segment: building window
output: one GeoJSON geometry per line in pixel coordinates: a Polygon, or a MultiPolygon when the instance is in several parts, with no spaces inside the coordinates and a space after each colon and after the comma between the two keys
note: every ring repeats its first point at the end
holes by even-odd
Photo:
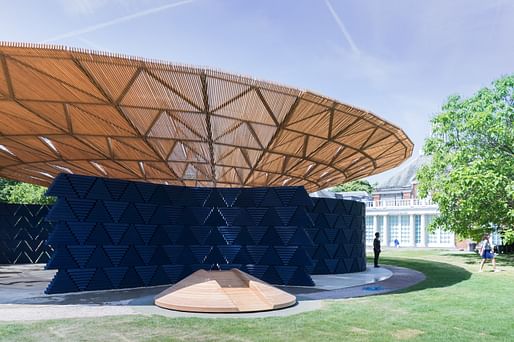
{"type": "Polygon", "coordinates": [[[388,217],[389,233],[389,244],[394,245],[393,241],[400,238],[399,234],[400,230],[400,223],[399,216],[393,215],[392,215],[388,217]]]}
{"type": "Polygon", "coordinates": [[[409,245],[410,243],[410,234],[411,236],[410,227],[410,217],[407,215],[401,215],[400,218],[400,235],[399,242],[400,240],[400,245],[409,245]]]}
{"type": "MultiPolygon", "coordinates": [[[[435,230],[429,234],[428,239],[428,243],[431,244],[437,244],[439,243],[439,239],[440,231],[441,230],[437,229],[435,230]]],[[[428,227],[433,220],[434,219],[434,215],[426,215],[425,218],[426,226],[428,230],[428,227]]]]}
{"type": "Polygon", "coordinates": [[[377,231],[380,235],[383,240],[384,238],[384,234],[383,236],[384,228],[384,217],[382,216],[377,216],[377,231]]]}
{"type": "Polygon", "coordinates": [[[393,201],[397,200],[402,199],[401,194],[382,194],[380,199],[382,200],[393,201]]]}
{"type": "Polygon", "coordinates": [[[440,243],[448,245],[448,244],[452,244],[453,234],[452,232],[444,230],[440,230],[440,243]]]}
{"type": "Polygon", "coordinates": [[[431,244],[437,244],[438,242],[438,230],[435,231],[430,233],[428,237],[428,243],[431,244]]]}
{"type": "Polygon", "coordinates": [[[374,237],[373,216],[366,216],[366,241],[367,243],[371,243],[373,241],[374,237]]]}
{"type": "Polygon", "coordinates": [[[414,215],[415,233],[415,242],[416,244],[420,244],[421,242],[421,215],[414,215]]]}

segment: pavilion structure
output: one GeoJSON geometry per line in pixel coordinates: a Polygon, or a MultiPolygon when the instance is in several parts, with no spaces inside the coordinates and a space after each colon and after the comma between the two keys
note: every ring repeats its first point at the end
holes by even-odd
{"type": "Polygon", "coordinates": [[[218,71],[137,58],[60,47],[6,43],[0,44],[0,176],[36,184],[49,185],[58,173],[71,173],[130,180],[191,186],[235,187],[302,186],[311,192],[344,182],[382,172],[397,166],[412,154],[413,144],[402,130],[369,112],[317,94],[218,71]]]}
{"type": "Polygon", "coordinates": [[[311,200],[307,193],[382,172],[395,167],[411,156],[414,145],[402,130],[369,112],[314,93],[210,69],[64,47],[0,42],[0,177],[47,186],[48,194],[59,197],[46,218],[54,227],[47,241],[55,250],[46,267],[59,270],[46,291],[52,293],[177,284],[156,299],[160,306],[189,311],[250,311],[275,309],[295,304],[296,300],[262,281],[285,285],[314,285],[309,274],[358,272],[365,269],[364,210],[362,203],[325,199],[311,200]],[[218,302],[200,308],[208,288],[216,288],[218,302]],[[216,274],[208,272],[214,264],[220,269],[216,274]]]}

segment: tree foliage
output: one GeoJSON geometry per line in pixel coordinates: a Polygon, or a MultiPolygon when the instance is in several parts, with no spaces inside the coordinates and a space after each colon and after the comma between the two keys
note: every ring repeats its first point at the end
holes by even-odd
{"type": "Polygon", "coordinates": [[[332,191],[337,192],[363,191],[364,191],[370,194],[374,191],[374,185],[370,184],[369,181],[365,180],[359,180],[355,181],[352,181],[347,183],[343,183],[336,186],[331,189],[332,191]]]}
{"type": "Polygon", "coordinates": [[[41,186],[4,179],[0,179],[0,201],[3,202],[21,204],[52,204],[55,200],[53,197],[45,196],[46,188],[41,186]]]}
{"type": "Polygon", "coordinates": [[[425,141],[424,152],[432,157],[431,163],[422,167],[418,172],[419,190],[422,197],[430,195],[439,207],[440,215],[431,225],[456,232],[460,235],[478,239],[483,233],[492,231],[496,227],[502,232],[505,244],[514,242],[514,74],[495,81],[490,88],[483,88],[470,98],[462,98],[458,96],[451,96],[443,107],[442,112],[432,119],[432,136],[425,141]]]}
{"type": "Polygon", "coordinates": [[[7,180],[9,179],[0,178],[0,202],[9,202],[10,187],[18,182],[15,181],[9,180],[7,180]]]}

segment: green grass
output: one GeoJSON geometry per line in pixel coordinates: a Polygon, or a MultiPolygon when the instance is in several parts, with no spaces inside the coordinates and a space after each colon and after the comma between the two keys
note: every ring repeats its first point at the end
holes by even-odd
{"type": "Polygon", "coordinates": [[[427,341],[514,341],[514,257],[499,256],[498,267],[504,271],[497,273],[488,272],[491,268],[487,264],[485,273],[477,273],[479,260],[476,255],[440,250],[416,250],[400,249],[384,251],[381,263],[406,267],[421,271],[427,276],[426,280],[408,289],[392,294],[346,300],[326,301],[326,305],[320,310],[287,317],[254,319],[211,319],[185,318],[175,319],[158,316],[130,316],[89,319],[76,319],[15,323],[0,323],[0,341],[70,341],[93,340],[130,341],[335,341],[385,341],[404,340],[427,341]]]}

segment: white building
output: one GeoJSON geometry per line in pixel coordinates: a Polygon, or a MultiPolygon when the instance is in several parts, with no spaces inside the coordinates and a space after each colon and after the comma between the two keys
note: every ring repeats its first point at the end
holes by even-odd
{"type": "MultiPolygon", "coordinates": [[[[366,245],[372,245],[375,232],[380,232],[382,246],[394,246],[394,240],[398,239],[400,247],[455,247],[455,233],[437,229],[433,232],[429,232],[427,228],[431,221],[439,214],[437,205],[429,199],[418,199],[417,194],[415,175],[418,168],[428,159],[424,155],[411,160],[405,167],[400,169],[386,181],[378,185],[374,193],[370,196],[363,192],[342,193],[334,194],[333,198],[342,198],[362,201],[366,203],[366,245]]],[[[324,190],[312,195],[322,197],[332,197],[327,194],[328,190],[324,190]]]]}
{"type": "Polygon", "coordinates": [[[382,246],[394,246],[394,240],[398,239],[401,247],[455,247],[455,241],[454,233],[438,229],[433,232],[428,232],[427,228],[430,223],[438,213],[437,205],[433,204],[430,200],[408,199],[395,200],[397,201],[383,200],[376,200],[367,202],[366,215],[366,244],[371,246],[375,232],[379,232],[381,237],[382,246]]]}
{"type": "Polygon", "coordinates": [[[377,186],[371,200],[367,201],[366,216],[366,243],[371,246],[375,232],[379,232],[383,246],[394,246],[394,240],[398,239],[401,247],[407,246],[412,247],[455,247],[455,233],[437,229],[431,233],[426,228],[439,213],[437,205],[429,199],[417,199],[417,184],[415,176],[418,169],[428,158],[424,156],[419,156],[411,161],[386,181],[377,186]]]}

